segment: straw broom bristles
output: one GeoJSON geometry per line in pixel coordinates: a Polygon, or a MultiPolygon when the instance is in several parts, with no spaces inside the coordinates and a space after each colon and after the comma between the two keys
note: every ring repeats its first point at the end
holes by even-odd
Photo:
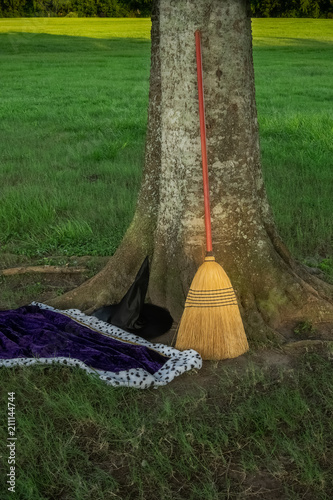
{"type": "Polygon", "coordinates": [[[205,261],[199,268],[193,279],[186,301],[184,310],[179,327],[176,342],[176,348],[180,350],[193,349],[197,351],[204,360],[219,360],[237,357],[246,352],[249,348],[234,290],[228,277],[224,270],[215,260],[214,256],[206,256],[205,261]]]}

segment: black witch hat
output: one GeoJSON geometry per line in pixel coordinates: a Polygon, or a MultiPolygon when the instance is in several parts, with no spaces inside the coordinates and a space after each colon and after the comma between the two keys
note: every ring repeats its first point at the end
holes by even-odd
{"type": "Polygon", "coordinates": [[[168,331],[171,327],[173,320],[169,312],[164,308],[151,304],[145,304],[145,299],[148,287],[149,279],[149,262],[148,257],[146,257],[139,270],[133,283],[119,303],[102,307],[91,314],[104,322],[109,323],[129,332],[140,336],[146,339],[151,339],[159,336],[168,331]]]}

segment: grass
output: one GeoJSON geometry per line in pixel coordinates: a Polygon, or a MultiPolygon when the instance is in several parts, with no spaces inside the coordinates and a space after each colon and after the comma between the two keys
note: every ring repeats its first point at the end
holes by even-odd
{"type": "MultiPolygon", "coordinates": [[[[150,19],[50,19],[0,19],[1,100],[0,109],[1,128],[0,139],[2,144],[0,178],[2,193],[0,204],[0,251],[36,256],[62,255],[108,255],[113,254],[132,218],[142,171],[147,114],[150,40],[150,19]]],[[[330,261],[332,254],[332,207],[330,186],[332,145],[332,117],[329,106],[333,73],[331,20],[253,19],[254,57],[263,169],[269,198],[280,233],[296,257],[330,261]]]]}
{"type": "Polygon", "coordinates": [[[24,36],[25,45],[16,52],[11,49],[10,35],[2,35],[3,68],[1,118],[2,126],[1,141],[4,146],[1,153],[2,167],[0,177],[4,192],[0,213],[0,229],[2,242],[10,252],[21,252],[34,256],[54,253],[81,254],[113,254],[132,216],[141,176],[146,122],[147,88],[149,66],[148,43],[143,41],[144,51],[140,42],[131,41],[119,43],[113,40],[97,41],[93,39],[37,34],[24,36]]]}
{"type": "Polygon", "coordinates": [[[329,62],[333,52],[332,22],[306,19],[302,20],[290,19],[272,20],[254,19],[254,58],[256,81],[256,95],[260,133],[262,159],[267,191],[277,225],[283,238],[294,255],[304,259],[310,256],[317,256],[320,260],[332,255],[333,231],[332,233],[331,159],[333,148],[333,117],[329,105],[332,95],[330,82],[333,75],[333,67],[329,62]]]}
{"type": "MultiPolygon", "coordinates": [[[[17,465],[16,495],[22,500],[67,499],[119,499],[164,500],[238,498],[330,499],[333,482],[331,467],[333,457],[331,447],[333,399],[332,388],[333,367],[329,359],[313,353],[303,355],[294,367],[287,370],[260,367],[248,359],[247,367],[239,372],[218,364],[212,367],[216,383],[207,388],[191,383],[194,374],[184,375],[188,388],[183,391],[176,385],[162,389],[139,392],[124,388],[114,390],[77,369],[61,367],[39,367],[1,371],[2,385],[1,408],[6,408],[7,392],[16,392],[17,448],[17,465]]],[[[6,443],[6,428],[2,426],[0,432],[1,442],[6,443]]],[[[12,498],[4,494],[3,499],[12,498]]]]}

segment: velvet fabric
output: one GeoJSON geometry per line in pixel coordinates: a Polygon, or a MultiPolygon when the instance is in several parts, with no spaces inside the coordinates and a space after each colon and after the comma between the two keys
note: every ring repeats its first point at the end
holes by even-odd
{"type": "Polygon", "coordinates": [[[152,375],[156,372],[168,361],[169,357],[160,353],[152,348],[129,341],[121,340],[107,336],[61,313],[41,308],[35,305],[29,305],[14,310],[0,311],[0,359],[5,360],[20,358],[30,358],[39,357],[43,358],[68,357],[80,360],[92,368],[116,373],[121,371],[141,368],[152,375]]]}

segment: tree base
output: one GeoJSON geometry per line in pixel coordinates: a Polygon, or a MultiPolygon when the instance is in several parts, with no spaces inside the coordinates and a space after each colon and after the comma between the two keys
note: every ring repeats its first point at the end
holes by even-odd
{"type": "MultiPolygon", "coordinates": [[[[279,272],[273,267],[260,273],[259,283],[253,280],[254,273],[249,268],[249,275],[238,281],[236,292],[247,337],[253,345],[267,343],[280,344],[297,338],[297,329],[301,333],[315,332],[315,339],[333,340],[333,287],[327,283],[308,273],[304,267],[299,265],[288,256],[288,265],[280,265],[279,272]]],[[[116,253],[109,261],[103,270],[80,286],[49,302],[54,307],[61,309],[77,308],[89,315],[101,306],[118,303],[131,284],[146,254],[146,246],[136,244],[134,239],[127,236],[116,253]]],[[[181,282],[179,277],[178,290],[182,289],[182,302],[179,302],[179,293],[172,293],[172,288],[166,284],[167,276],[176,274],[174,269],[171,273],[165,262],[162,266],[152,259],[150,282],[147,296],[148,301],[168,309],[177,324],[180,320],[188,290],[193,277],[190,270],[185,276],[185,280],[181,282]],[[165,280],[156,270],[155,266],[165,268],[165,280]]]]}

